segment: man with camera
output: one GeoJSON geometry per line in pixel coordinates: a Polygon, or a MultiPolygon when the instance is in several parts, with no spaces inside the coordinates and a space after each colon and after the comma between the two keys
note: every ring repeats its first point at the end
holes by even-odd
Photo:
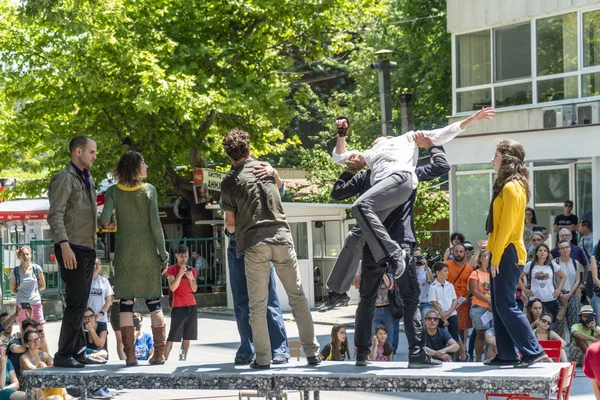
{"type": "Polygon", "coordinates": [[[591,344],[600,340],[600,328],[596,325],[595,316],[592,306],[583,305],[579,313],[579,324],[574,324],[571,328],[571,333],[572,339],[570,359],[576,362],[579,367],[583,365],[584,356],[588,348],[591,344]]]}
{"type": "Polygon", "coordinates": [[[179,361],[185,361],[189,350],[190,340],[197,340],[197,326],[196,303],[194,295],[198,287],[196,280],[196,273],[195,269],[187,265],[189,254],[189,248],[185,245],[179,245],[176,254],[177,264],[169,267],[166,273],[169,287],[173,294],[173,299],[171,315],[171,324],[165,352],[165,358],[168,359],[173,343],[183,341],[183,355],[179,361]]]}

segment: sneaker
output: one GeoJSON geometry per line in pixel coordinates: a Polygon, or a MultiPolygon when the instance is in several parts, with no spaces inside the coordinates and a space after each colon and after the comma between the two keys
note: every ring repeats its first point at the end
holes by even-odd
{"type": "Polygon", "coordinates": [[[247,359],[236,357],[235,356],[234,363],[237,365],[247,365],[251,363],[252,363],[253,360],[251,359],[247,359]]]}
{"type": "Polygon", "coordinates": [[[307,356],[307,361],[308,365],[310,365],[315,366],[320,364],[321,362],[321,360],[319,356],[309,356],[308,358],[307,356]]]}
{"type": "Polygon", "coordinates": [[[501,359],[496,355],[491,359],[487,359],[484,361],[484,365],[491,366],[514,366],[520,363],[520,361],[518,360],[505,360],[501,359]]]}
{"type": "Polygon", "coordinates": [[[334,307],[348,306],[350,300],[350,296],[349,296],[345,293],[337,295],[337,296],[334,300],[334,307]]]}
{"type": "Polygon", "coordinates": [[[259,364],[255,361],[252,361],[250,364],[250,368],[253,369],[270,369],[270,364],[263,365],[259,364]]]}
{"type": "Polygon", "coordinates": [[[466,353],[465,358],[466,359],[461,359],[457,357],[456,360],[456,362],[469,362],[471,359],[468,353],[467,355],[466,353]]]}
{"type": "Polygon", "coordinates": [[[289,363],[288,362],[288,358],[286,356],[282,355],[275,355],[272,360],[272,364],[276,364],[276,365],[289,363]]]}
{"type": "Polygon", "coordinates": [[[317,306],[317,311],[322,312],[328,311],[334,307],[334,300],[337,296],[337,293],[333,292],[328,292],[328,296],[324,302],[318,307],[317,306]]]}
{"type": "Polygon", "coordinates": [[[399,279],[404,272],[406,268],[406,252],[403,248],[398,253],[391,257],[391,263],[392,271],[394,279],[399,279]]]}
{"type": "Polygon", "coordinates": [[[94,392],[92,397],[94,398],[105,399],[109,399],[113,397],[105,388],[100,388],[94,392]]]}
{"type": "Polygon", "coordinates": [[[368,366],[370,362],[368,356],[368,355],[357,354],[356,359],[355,365],[358,366],[368,366]]]}
{"type": "Polygon", "coordinates": [[[443,366],[442,361],[435,359],[431,358],[429,355],[425,355],[425,357],[423,361],[411,361],[409,358],[408,368],[411,369],[415,369],[434,368],[443,366]]]}

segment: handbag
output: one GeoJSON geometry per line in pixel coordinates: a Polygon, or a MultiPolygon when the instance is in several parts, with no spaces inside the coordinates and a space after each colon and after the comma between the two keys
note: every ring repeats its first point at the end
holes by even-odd
{"type": "Polygon", "coordinates": [[[402,319],[403,315],[403,303],[401,297],[399,293],[399,289],[396,281],[395,280],[393,288],[388,290],[388,298],[391,315],[396,319],[402,319]]]}

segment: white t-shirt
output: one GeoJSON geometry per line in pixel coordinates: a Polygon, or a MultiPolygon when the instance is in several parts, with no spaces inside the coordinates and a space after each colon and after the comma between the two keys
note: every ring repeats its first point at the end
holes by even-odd
{"type": "MultiPolygon", "coordinates": [[[[447,281],[442,285],[437,279],[430,285],[429,292],[429,302],[435,301],[438,303],[444,313],[448,311],[451,308],[453,300],[458,298],[457,297],[453,284],[447,281]]],[[[451,316],[458,315],[455,309],[451,315],[451,316]]]]}
{"type": "MultiPolygon", "coordinates": [[[[380,141],[377,145],[363,152],[363,156],[367,165],[371,170],[371,175],[370,179],[372,186],[376,183],[398,171],[408,171],[414,173],[418,160],[418,148],[413,138],[414,131],[410,131],[403,135],[380,141]]],[[[463,131],[460,127],[462,120],[439,129],[428,131],[420,131],[430,138],[435,146],[440,146],[448,142],[463,131]]],[[[334,149],[332,154],[334,163],[342,165],[347,161],[351,154],[358,152],[351,150],[341,154],[336,153],[336,149],[334,149]]],[[[419,181],[413,176],[413,189],[415,189],[419,181]]]]}
{"type": "MultiPolygon", "coordinates": [[[[88,300],[88,306],[96,313],[100,312],[105,303],[107,297],[114,295],[113,290],[108,280],[102,276],[98,276],[98,278],[92,282],[89,299],[88,300]]],[[[107,322],[107,316],[103,315],[102,317],[98,319],[98,322],[107,322]]]]}
{"type": "Polygon", "coordinates": [[[559,257],[558,262],[561,269],[566,275],[566,280],[562,290],[570,291],[573,287],[574,283],[575,284],[578,272],[574,264],[574,261],[571,257],[567,263],[561,262],[559,257]]]}
{"type": "Polygon", "coordinates": [[[423,266],[416,269],[417,273],[417,277],[420,287],[421,291],[420,296],[420,303],[425,303],[429,302],[429,292],[430,284],[427,278],[427,274],[425,268],[429,267],[423,266]]]}
{"type": "Polygon", "coordinates": [[[554,282],[553,278],[555,273],[560,270],[560,266],[553,261],[552,262],[552,267],[545,265],[540,266],[538,265],[531,267],[531,262],[529,262],[525,265],[524,270],[531,282],[531,287],[530,289],[533,293],[535,297],[543,302],[549,302],[555,299],[552,294],[555,290],[554,282]]]}

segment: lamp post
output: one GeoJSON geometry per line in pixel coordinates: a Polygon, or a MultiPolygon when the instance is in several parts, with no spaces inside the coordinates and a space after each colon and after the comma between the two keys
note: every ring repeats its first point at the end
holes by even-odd
{"type": "Polygon", "coordinates": [[[378,61],[370,64],[371,69],[378,71],[381,112],[382,130],[382,136],[389,136],[393,135],[392,103],[390,70],[397,67],[396,63],[389,60],[387,55],[393,51],[384,49],[378,51],[375,53],[378,57],[378,61]]]}

